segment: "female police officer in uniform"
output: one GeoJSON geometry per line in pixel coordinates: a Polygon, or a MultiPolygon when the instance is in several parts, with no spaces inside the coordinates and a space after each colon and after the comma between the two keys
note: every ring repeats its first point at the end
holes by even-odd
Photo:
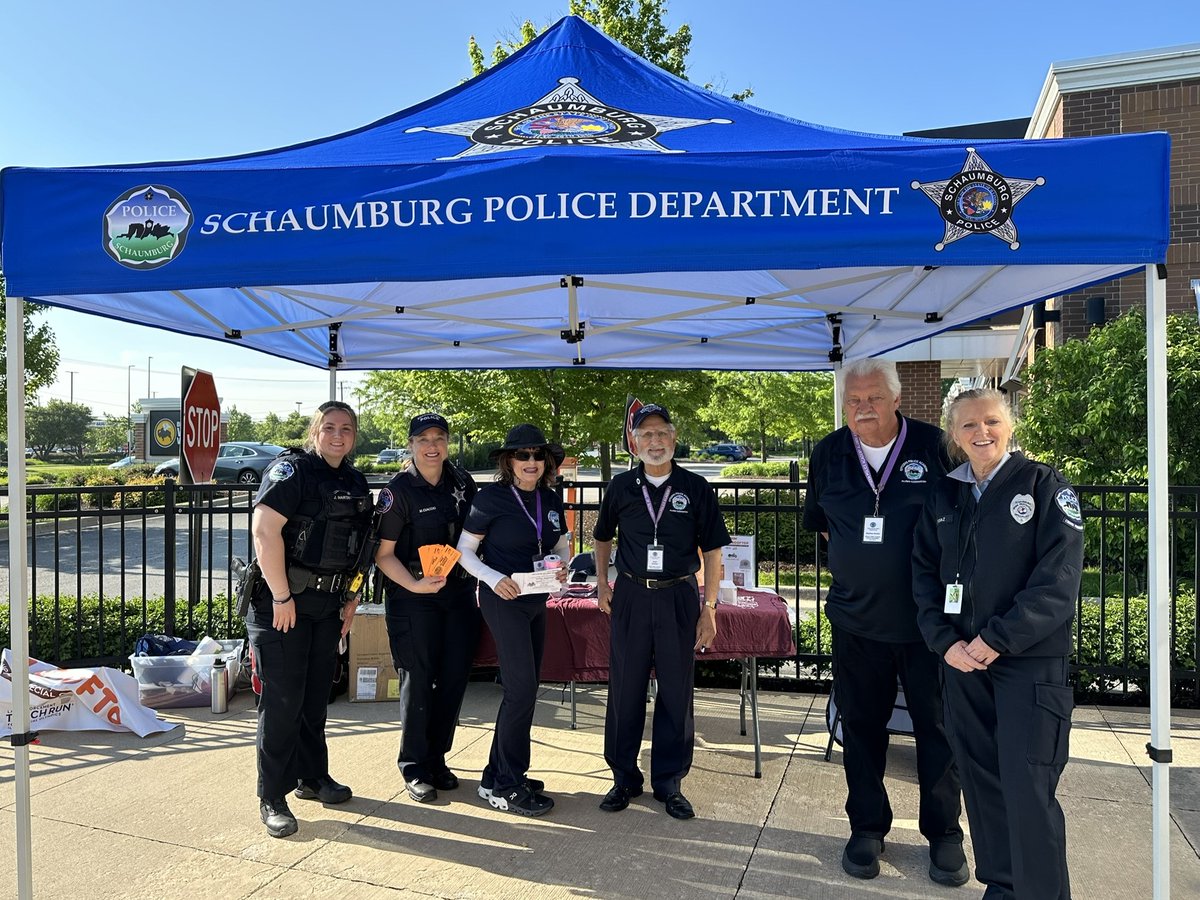
{"type": "Polygon", "coordinates": [[[475,580],[457,564],[447,577],[424,574],[418,548],[428,545],[456,545],[477,486],[468,473],[449,462],[449,425],[442,416],[427,412],[411,419],[408,444],[413,463],[393,478],[380,494],[380,545],[375,561],[389,580],[386,591],[387,625],[394,664],[404,674],[400,691],[402,731],[398,762],[410,796],[421,803],[436,800],[438,790],[453,790],[459,781],[446,765],[446,754],[451,748],[480,626],[475,580]]]}
{"type": "Polygon", "coordinates": [[[285,800],[292,789],[298,798],[337,804],[351,799],[351,790],[330,778],[325,733],[326,710],[335,669],[338,640],[349,631],[358,597],[345,601],[348,577],[367,535],[371,514],[371,494],[364,477],[349,464],[357,433],[357,416],[347,404],[331,401],[321,405],[310,424],[304,450],[284,453],[268,467],[255,501],[252,524],[255,553],[263,575],[246,620],[262,690],[258,713],[257,758],[260,816],[271,837],[282,837],[295,833],[298,825],[285,800]]]}
{"type": "Polygon", "coordinates": [[[1078,497],[1054,469],[1007,450],[1013,423],[1003,394],[989,388],[960,393],[946,412],[946,435],[966,462],[941,481],[927,501],[914,540],[913,589],[921,631],[929,647],[943,658],[945,720],[960,772],[975,853],[976,877],[987,886],[985,897],[1031,900],[1069,900],[1064,815],[1054,793],[1068,756],[1072,693],[1068,680],[1073,620],[1082,567],[1083,527],[1078,497]]]}
{"type": "MultiPolygon", "coordinates": [[[[528,816],[539,816],[553,808],[553,800],[543,794],[544,784],[527,776],[531,752],[531,731],[544,643],[547,594],[521,594],[519,586],[507,573],[534,572],[547,556],[564,556],[570,548],[561,498],[551,488],[563,457],[562,448],[548,443],[538,427],[524,423],[509,430],[504,445],[494,454],[499,457],[496,483],[481,488],[472,505],[458,545],[464,567],[480,579],[479,606],[496,642],[503,693],[496,721],[489,761],[481,780],[479,795],[495,808],[528,816]]],[[[566,578],[566,565],[559,565],[560,582],[566,578]]]]}

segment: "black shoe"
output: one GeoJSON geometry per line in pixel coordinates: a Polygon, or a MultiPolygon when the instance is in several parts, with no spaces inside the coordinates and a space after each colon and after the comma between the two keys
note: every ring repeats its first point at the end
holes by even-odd
{"type": "Polygon", "coordinates": [[[298,829],[297,821],[290,811],[285,798],[261,798],[260,803],[260,817],[270,836],[277,838],[285,837],[296,833],[298,829]]]}
{"type": "Polygon", "coordinates": [[[930,879],[941,885],[957,887],[966,883],[969,879],[968,865],[961,843],[953,841],[935,841],[930,843],[930,864],[928,872],[930,879]]]}
{"type": "Polygon", "coordinates": [[[294,793],[297,798],[309,800],[316,799],[325,804],[339,804],[350,800],[353,796],[351,788],[336,782],[328,775],[323,775],[316,779],[301,779],[294,793]]]}
{"type": "Polygon", "coordinates": [[[455,774],[448,769],[446,769],[434,775],[429,781],[438,790],[450,791],[458,788],[459,784],[459,780],[455,774]]]}
{"type": "Polygon", "coordinates": [[[408,793],[413,800],[424,803],[437,800],[437,791],[433,784],[426,781],[419,777],[415,777],[407,781],[405,786],[408,793]]]}
{"type": "Polygon", "coordinates": [[[665,795],[656,790],[653,795],[654,799],[665,804],[666,811],[671,817],[683,820],[693,818],[695,815],[693,807],[683,794],[677,791],[665,795]]]}
{"type": "Polygon", "coordinates": [[[530,790],[525,784],[498,791],[492,790],[487,798],[490,805],[497,809],[531,817],[541,816],[550,811],[554,805],[553,799],[545,795],[530,790]]]}
{"type": "Polygon", "coordinates": [[[599,805],[600,809],[607,812],[618,812],[627,808],[631,799],[641,796],[644,790],[640,787],[631,788],[615,785],[607,793],[599,805]]]}
{"type": "Polygon", "coordinates": [[[843,868],[846,873],[856,878],[869,879],[876,877],[879,873],[879,856],[883,850],[883,840],[860,835],[852,835],[843,852],[841,862],[843,868]]]}

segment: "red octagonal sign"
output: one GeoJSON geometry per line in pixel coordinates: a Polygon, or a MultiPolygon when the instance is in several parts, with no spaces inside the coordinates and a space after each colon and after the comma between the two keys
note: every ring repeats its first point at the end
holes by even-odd
{"type": "Polygon", "coordinates": [[[213,377],[210,372],[184,369],[185,384],[190,371],[192,380],[185,387],[182,408],[181,438],[182,458],[190,477],[191,484],[207,483],[212,480],[220,443],[220,407],[213,377]]]}

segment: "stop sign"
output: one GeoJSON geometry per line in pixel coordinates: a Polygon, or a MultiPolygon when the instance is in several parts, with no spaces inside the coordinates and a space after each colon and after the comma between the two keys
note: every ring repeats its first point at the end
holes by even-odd
{"type": "Polygon", "coordinates": [[[205,483],[212,480],[220,442],[220,407],[213,378],[210,372],[185,369],[183,379],[187,380],[188,372],[193,373],[190,382],[185,389],[182,406],[181,441],[182,459],[190,476],[191,483],[205,483]]]}

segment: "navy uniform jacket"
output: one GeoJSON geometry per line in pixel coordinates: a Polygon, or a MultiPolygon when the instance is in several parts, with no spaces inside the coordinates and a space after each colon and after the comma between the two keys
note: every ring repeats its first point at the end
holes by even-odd
{"type": "Polygon", "coordinates": [[[640,578],[667,579],[686,576],[697,572],[702,564],[696,551],[709,552],[729,544],[730,538],[720,511],[714,489],[703,477],[672,462],[672,469],[665,483],[657,488],[646,479],[643,464],[614,476],[604,496],[593,534],[597,541],[611,541],[620,531],[615,565],[620,572],[640,578]],[[658,541],[664,548],[664,571],[647,572],[647,547],[654,541],[654,525],[641,489],[645,485],[656,513],[668,488],[672,491],[658,526],[658,541]]]}
{"type": "Polygon", "coordinates": [[[938,427],[906,417],[907,433],[892,473],[880,496],[880,513],[884,520],[883,544],[863,543],[864,518],[874,513],[875,496],[864,475],[852,441],[850,428],[844,426],[822,439],[814,448],[810,461],[803,518],[805,529],[829,533],[828,562],[833,581],[827,596],[826,615],[835,626],[868,639],[893,642],[921,641],[911,590],[912,535],[928,495],[950,466],[938,427]]]}
{"type": "Polygon", "coordinates": [[[926,505],[915,537],[913,557],[913,589],[921,631],[929,647],[941,657],[959,639],[969,641],[977,635],[1001,654],[1035,656],[1067,656],[1072,650],[1071,626],[1079,590],[1083,552],[1083,527],[1079,501],[1073,489],[1054,469],[1013,452],[976,503],[969,484],[948,478],[940,483],[926,505]],[[945,585],[956,581],[964,586],[961,614],[944,613],[945,585]]]}
{"type": "MultiPolygon", "coordinates": [[[[419,550],[421,546],[441,544],[456,546],[472,501],[478,489],[470,474],[448,461],[444,461],[440,483],[431,486],[418,471],[415,464],[395,475],[380,494],[379,504],[383,511],[378,534],[383,539],[395,541],[395,555],[417,579],[422,576],[419,550]]],[[[450,575],[458,590],[474,590],[473,584],[461,566],[456,564],[450,575]]],[[[388,581],[389,590],[399,596],[416,596],[399,585],[388,581]]],[[[426,598],[438,595],[418,595],[426,598]]]]}

